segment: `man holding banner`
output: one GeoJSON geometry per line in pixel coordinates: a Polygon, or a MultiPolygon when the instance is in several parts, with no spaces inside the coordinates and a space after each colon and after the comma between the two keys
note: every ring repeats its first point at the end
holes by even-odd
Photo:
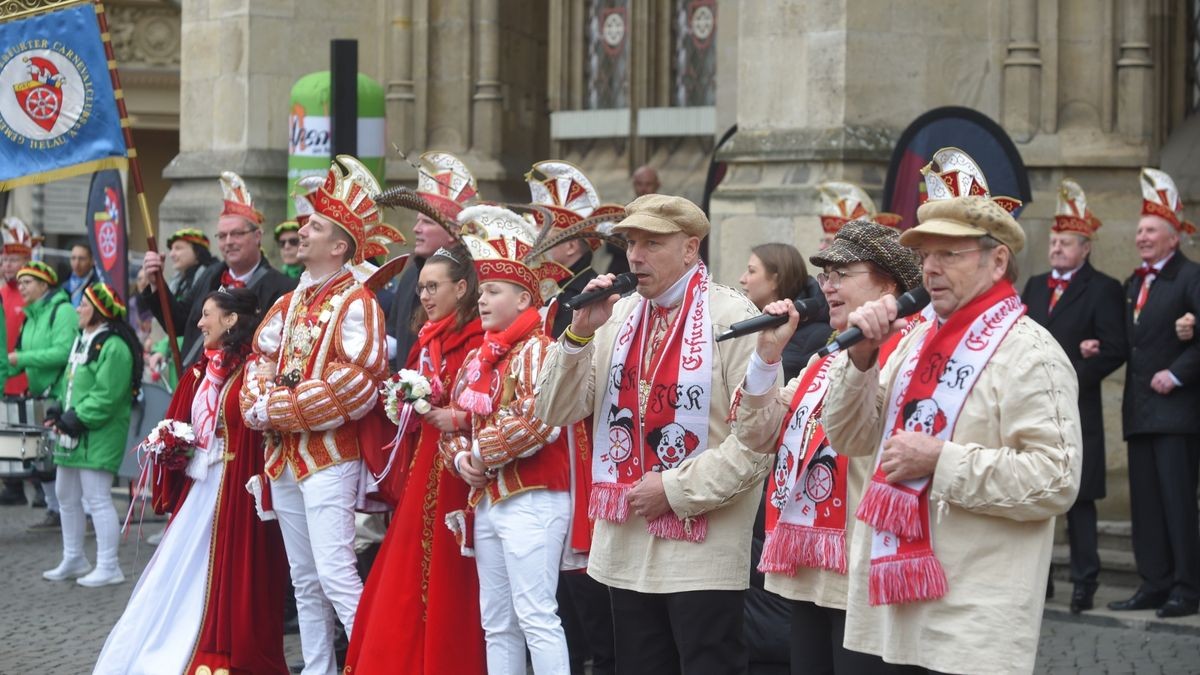
{"type": "Polygon", "coordinates": [[[1016,276],[1014,256],[1024,246],[1025,234],[1010,213],[990,197],[982,174],[962,150],[945,149],[924,169],[930,200],[918,209],[919,224],[902,235],[900,242],[921,254],[923,282],[933,298],[922,323],[901,339],[885,366],[878,366],[878,346],[906,325],[891,295],[867,303],[849,315],[848,323],[866,336],[831,367],[823,420],[830,443],[846,456],[876,455],[876,465],[855,515],[869,526],[855,527],[849,557],[849,588],[844,647],[881,656],[889,663],[913,665],[940,672],[1031,672],[1034,666],[1056,516],[1066,512],[1075,499],[1080,479],[1081,440],[1075,375],[1071,363],[1052,336],[1028,317],[1012,283],[1016,276]]]}

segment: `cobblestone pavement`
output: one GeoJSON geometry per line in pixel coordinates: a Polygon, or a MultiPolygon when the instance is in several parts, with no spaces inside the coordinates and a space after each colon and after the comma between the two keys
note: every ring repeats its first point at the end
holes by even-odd
{"type": "MultiPolygon", "coordinates": [[[[152,547],[131,537],[121,545],[120,557],[127,583],[92,590],[67,582],[49,582],[41,579],[41,572],[57,564],[62,547],[58,533],[27,534],[26,526],[41,519],[43,510],[24,507],[0,507],[0,597],[4,600],[0,621],[0,675],[31,673],[50,675],[75,675],[89,673],[111,627],[124,608],[136,580],[129,576],[136,556],[139,571],[153,552],[152,547]]],[[[1037,673],[1192,673],[1200,671],[1200,636],[1168,634],[1050,619],[1043,621],[1037,673]]],[[[284,643],[290,664],[299,661],[298,637],[288,635],[284,643]]],[[[145,523],[144,535],[162,529],[162,522],[145,523]]],[[[94,537],[84,542],[89,559],[94,559],[94,537]]]]}

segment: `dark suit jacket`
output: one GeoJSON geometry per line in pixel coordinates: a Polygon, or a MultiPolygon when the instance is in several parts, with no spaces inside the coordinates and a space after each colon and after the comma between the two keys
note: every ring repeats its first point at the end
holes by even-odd
{"type": "Polygon", "coordinates": [[[592,254],[590,249],[570,268],[573,276],[562,288],[560,295],[546,303],[547,305],[556,304],[554,320],[550,337],[557,339],[571,322],[573,312],[564,309],[554,301],[566,301],[580,294],[589,282],[598,276],[597,272],[592,269],[592,254]]]}
{"type": "Polygon", "coordinates": [[[1200,316],[1200,267],[1177,251],[1152,283],[1146,303],[1136,324],[1133,320],[1133,310],[1142,281],[1140,276],[1132,275],[1125,282],[1125,321],[1129,347],[1123,406],[1124,438],[1145,434],[1200,434],[1200,337],[1184,343],[1176,337],[1174,322],[1187,311],[1200,316]],[[1150,386],[1154,373],[1167,368],[1183,384],[1166,396],[1155,393],[1150,386]]]}
{"type": "Polygon", "coordinates": [[[1052,312],[1048,310],[1051,294],[1047,283],[1050,273],[1033,276],[1029,279],[1022,294],[1028,316],[1047,329],[1058,342],[1074,366],[1079,382],[1079,405],[1083,443],[1083,466],[1079,498],[1087,501],[1105,497],[1105,445],[1100,382],[1124,363],[1127,349],[1123,315],[1124,295],[1120,282],[1094,269],[1087,261],[1075,274],[1052,312]],[[1099,339],[1101,347],[1100,355],[1087,359],[1082,359],[1079,344],[1086,339],[1099,339]]]}
{"type": "MultiPolygon", "coordinates": [[[[207,267],[181,298],[170,297],[169,305],[176,332],[184,337],[180,352],[186,368],[203,352],[195,347],[201,335],[197,325],[202,313],[205,298],[221,286],[221,278],[228,267],[223,261],[207,267]]],[[[295,289],[298,281],[273,268],[266,259],[262,257],[259,266],[264,273],[248,287],[255,292],[258,299],[260,313],[265,314],[279,297],[295,289]]],[[[165,329],[165,322],[155,285],[151,284],[142,294],[143,300],[165,329]]]]}
{"type": "Polygon", "coordinates": [[[387,334],[396,339],[397,348],[394,366],[397,371],[405,367],[409,353],[416,342],[417,336],[411,325],[413,313],[417,308],[416,286],[419,280],[419,274],[427,259],[412,256],[397,279],[394,297],[390,306],[390,311],[385,312],[387,334]]]}

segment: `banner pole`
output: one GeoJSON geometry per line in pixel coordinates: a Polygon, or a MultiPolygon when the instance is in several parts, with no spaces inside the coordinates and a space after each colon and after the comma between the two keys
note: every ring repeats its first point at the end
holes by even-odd
{"type": "MultiPolygon", "coordinates": [[[[93,0],[101,37],[104,47],[127,152],[130,174],[142,219],[146,230],[147,250],[157,252],[158,249],[149,207],[144,191],[141,169],[131,130],[131,126],[117,68],[117,64],[111,42],[105,11],[101,0],[93,0]]],[[[157,292],[173,361],[179,376],[183,375],[183,366],[172,315],[166,282],[160,269],[153,277],[157,292]]]]}

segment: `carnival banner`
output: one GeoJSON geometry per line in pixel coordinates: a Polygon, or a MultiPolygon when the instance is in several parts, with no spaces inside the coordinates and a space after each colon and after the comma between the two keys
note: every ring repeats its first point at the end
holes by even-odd
{"type": "Polygon", "coordinates": [[[0,17],[0,190],[109,169],[124,169],[127,164],[127,152],[107,57],[97,16],[97,5],[88,0],[61,2],[46,0],[18,5],[35,9],[18,9],[0,17]]]}
{"type": "Polygon", "coordinates": [[[127,287],[128,283],[127,260],[128,242],[126,224],[126,208],[121,173],[115,170],[103,170],[93,175],[89,192],[86,214],[86,224],[90,243],[96,262],[96,269],[102,280],[116,290],[122,301],[128,301],[127,287]]]}

